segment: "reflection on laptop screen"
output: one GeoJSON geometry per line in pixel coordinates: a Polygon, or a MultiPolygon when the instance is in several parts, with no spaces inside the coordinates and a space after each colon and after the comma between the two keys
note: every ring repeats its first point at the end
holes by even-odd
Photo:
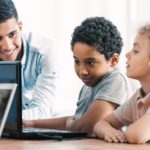
{"type": "Polygon", "coordinates": [[[6,107],[8,102],[8,98],[9,100],[11,90],[9,89],[0,89],[0,123],[1,123],[4,113],[6,107]]]}
{"type": "Polygon", "coordinates": [[[4,126],[8,115],[8,113],[10,109],[11,104],[16,90],[17,84],[8,84],[0,83],[0,137],[1,137],[4,126]]]}

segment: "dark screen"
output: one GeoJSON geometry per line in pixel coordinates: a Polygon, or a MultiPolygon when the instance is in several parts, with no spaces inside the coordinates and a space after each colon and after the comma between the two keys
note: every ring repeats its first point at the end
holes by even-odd
{"type": "Polygon", "coordinates": [[[0,123],[1,123],[4,116],[4,113],[6,109],[10,95],[11,91],[10,89],[0,89],[0,123]]]}
{"type": "Polygon", "coordinates": [[[11,106],[10,111],[8,115],[4,129],[4,133],[6,129],[7,130],[10,130],[10,132],[13,132],[13,128],[15,131],[16,129],[21,130],[20,128],[21,127],[17,125],[20,123],[21,125],[21,107],[22,109],[21,102],[21,63],[18,61],[10,61],[8,62],[4,61],[0,61],[0,83],[17,83],[17,89],[11,106]]]}

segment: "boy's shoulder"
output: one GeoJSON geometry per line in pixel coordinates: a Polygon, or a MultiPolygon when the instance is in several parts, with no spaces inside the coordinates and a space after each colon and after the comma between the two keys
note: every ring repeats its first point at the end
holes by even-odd
{"type": "Polygon", "coordinates": [[[94,89],[98,89],[102,88],[105,89],[103,88],[108,89],[106,88],[112,89],[110,88],[114,89],[116,86],[116,88],[120,86],[120,88],[123,87],[129,89],[129,91],[131,91],[131,87],[127,77],[122,73],[118,70],[114,70],[110,72],[103,76],[96,86],[95,85],[94,89]]]}
{"type": "Polygon", "coordinates": [[[108,78],[119,79],[120,78],[126,80],[127,79],[123,73],[122,73],[118,70],[114,70],[112,71],[111,71],[105,75],[104,76],[102,79],[103,80],[110,79],[108,78]]]}

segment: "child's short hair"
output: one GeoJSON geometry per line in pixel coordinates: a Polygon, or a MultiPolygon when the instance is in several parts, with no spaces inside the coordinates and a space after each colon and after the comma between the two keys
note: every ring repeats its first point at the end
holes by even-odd
{"type": "Polygon", "coordinates": [[[90,17],[92,18],[88,18],[81,23],[81,25],[77,26],[74,31],[72,35],[71,45],[72,51],[75,44],[75,43],[79,42],[87,44],[96,48],[100,53],[105,55],[106,60],[108,60],[112,57],[114,53],[116,53],[120,54],[122,49],[123,44],[122,39],[120,33],[117,29],[117,28],[112,22],[108,20],[103,17],[90,17]]]}
{"type": "Polygon", "coordinates": [[[141,34],[146,35],[150,40],[150,23],[145,25],[144,25],[140,28],[139,29],[139,34],[141,34]]]}

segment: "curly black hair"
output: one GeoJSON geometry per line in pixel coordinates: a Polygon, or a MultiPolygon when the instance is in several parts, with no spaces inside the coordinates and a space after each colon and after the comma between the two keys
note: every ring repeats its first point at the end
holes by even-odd
{"type": "Polygon", "coordinates": [[[92,18],[88,18],[81,23],[81,25],[77,26],[74,30],[73,34],[72,35],[71,45],[72,51],[74,46],[77,42],[79,42],[84,43],[94,47],[98,50],[97,51],[104,55],[107,61],[108,60],[112,57],[114,53],[116,53],[120,54],[122,49],[123,43],[120,33],[117,29],[117,28],[112,22],[108,20],[103,17],[90,17],[92,18]]]}
{"type": "Polygon", "coordinates": [[[12,0],[0,0],[0,23],[5,22],[9,19],[14,17],[18,22],[18,14],[15,6],[12,0]]]}

